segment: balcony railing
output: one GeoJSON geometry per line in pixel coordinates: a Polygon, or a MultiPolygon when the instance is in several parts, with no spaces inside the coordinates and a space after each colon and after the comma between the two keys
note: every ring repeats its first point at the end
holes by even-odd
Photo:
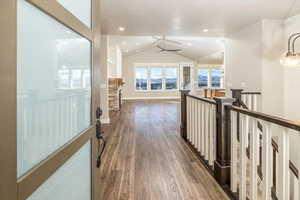
{"type": "Polygon", "coordinates": [[[291,140],[295,140],[300,141],[300,123],[294,122],[265,114],[257,111],[261,109],[261,93],[243,93],[240,89],[233,92],[233,98],[222,98],[208,99],[190,95],[188,91],[182,91],[182,113],[181,134],[208,169],[232,199],[247,200],[255,200],[259,199],[300,200],[299,192],[300,188],[299,179],[299,172],[300,160],[294,152],[290,152],[291,140]]]}

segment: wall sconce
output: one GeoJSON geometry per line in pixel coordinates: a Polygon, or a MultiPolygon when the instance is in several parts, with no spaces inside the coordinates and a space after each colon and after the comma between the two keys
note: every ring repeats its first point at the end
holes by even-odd
{"type": "Polygon", "coordinates": [[[300,66],[300,53],[296,53],[295,50],[295,44],[296,40],[300,38],[300,33],[295,33],[290,36],[288,42],[288,51],[280,61],[282,65],[287,66],[300,66]]]}

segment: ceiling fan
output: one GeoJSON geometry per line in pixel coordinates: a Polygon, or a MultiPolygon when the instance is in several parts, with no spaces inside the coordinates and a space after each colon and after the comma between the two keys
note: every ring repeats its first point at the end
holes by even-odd
{"type": "Polygon", "coordinates": [[[155,46],[159,49],[160,49],[160,52],[182,52],[183,50],[179,48],[173,49],[175,48],[167,48],[167,43],[174,45],[182,45],[182,43],[174,40],[165,39],[167,38],[165,36],[159,37],[153,36],[154,40],[155,38],[156,40],[154,43],[155,46]]]}

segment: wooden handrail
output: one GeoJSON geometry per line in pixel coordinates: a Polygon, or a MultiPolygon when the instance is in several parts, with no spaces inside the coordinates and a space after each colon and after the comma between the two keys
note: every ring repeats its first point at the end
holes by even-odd
{"type": "Polygon", "coordinates": [[[263,93],[259,92],[241,92],[242,95],[260,95],[263,93]]]}
{"type": "Polygon", "coordinates": [[[213,104],[216,105],[218,104],[216,103],[215,100],[204,98],[197,96],[189,94],[185,95],[195,99],[206,102],[207,103],[213,104]]]}
{"type": "Polygon", "coordinates": [[[248,109],[241,108],[234,106],[230,106],[228,105],[230,110],[243,114],[259,119],[279,125],[283,127],[284,127],[298,131],[300,131],[300,123],[298,122],[293,121],[284,119],[277,117],[254,111],[246,110],[248,109]]]}
{"type": "MultiPolygon", "coordinates": [[[[257,112],[253,111],[249,111],[249,110],[233,106],[229,106],[231,110],[235,111],[239,113],[245,114],[250,116],[256,118],[266,121],[283,126],[284,127],[300,131],[300,123],[287,120],[272,116],[257,112]]],[[[291,160],[289,163],[289,167],[292,172],[296,177],[298,180],[299,178],[299,171],[295,165],[291,160]]],[[[278,145],[274,139],[272,139],[272,147],[276,150],[274,151],[278,152],[278,145]]],[[[258,126],[261,131],[262,131],[262,125],[259,121],[258,123],[258,126]]]]}

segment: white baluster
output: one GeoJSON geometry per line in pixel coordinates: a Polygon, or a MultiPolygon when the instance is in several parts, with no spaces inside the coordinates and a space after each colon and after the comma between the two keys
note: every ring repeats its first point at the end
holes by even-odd
{"type": "Polygon", "coordinates": [[[198,149],[197,147],[199,153],[201,150],[201,101],[198,101],[198,106],[197,110],[198,114],[198,119],[197,123],[198,127],[198,133],[197,131],[198,137],[197,136],[198,149]]]}
{"type": "Polygon", "coordinates": [[[216,126],[216,105],[214,105],[213,108],[213,120],[214,118],[213,123],[213,159],[215,162],[216,158],[216,151],[217,147],[216,130],[217,129],[216,126]]]}
{"type": "Polygon", "coordinates": [[[300,199],[299,192],[299,179],[297,179],[293,174],[293,200],[299,200],[300,199]]]}
{"type": "Polygon", "coordinates": [[[191,102],[191,98],[189,98],[189,116],[190,114],[189,119],[189,126],[190,124],[189,133],[189,141],[192,142],[191,140],[192,128],[192,115],[191,102]]]}
{"type": "Polygon", "coordinates": [[[199,115],[198,108],[199,100],[196,100],[195,103],[195,118],[196,116],[195,123],[195,147],[198,151],[198,138],[199,134],[198,127],[199,126],[198,121],[199,115]]]}
{"type": "Polygon", "coordinates": [[[191,107],[192,113],[192,133],[191,138],[193,146],[195,143],[194,137],[195,135],[195,102],[193,97],[192,100],[192,109],[191,107]]]}
{"type": "Polygon", "coordinates": [[[263,189],[262,193],[263,197],[262,199],[270,199],[271,195],[271,187],[272,183],[271,182],[272,178],[271,173],[272,159],[272,155],[271,136],[271,124],[267,122],[264,122],[263,128],[262,141],[262,164],[263,184],[263,189]]]}
{"type": "Polygon", "coordinates": [[[204,122],[205,122],[204,108],[205,108],[204,102],[202,102],[201,111],[201,155],[204,156],[205,142],[204,144],[205,140],[205,126],[204,128],[205,124],[204,122]]]}
{"type": "Polygon", "coordinates": [[[208,154],[209,156],[209,104],[207,103],[205,103],[205,160],[208,160],[209,159],[208,154]]]}
{"type": "Polygon", "coordinates": [[[257,97],[259,95],[253,95],[253,111],[258,111],[257,97]]]}
{"type": "Polygon", "coordinates": [[[257,198],[257,154],[258,156],[257,152],[259,152],[259,148],[257,148],[257,140],[258,136],[257,127],[257,120],[252,118],[251,119],[251,130],[252,130],[250,134],[250,163],[251,161],[250,168],[250,199],[252,200],[256,200],[257,198]]]}
{"type": "Polygon", "coordinates": [[[202,149],[201,145],[202,129],[201,131],[202,127],[202,124],[201,126],[202,120],[202,101],[199,101],[199,105],[198,109],[199,119],[198,123],[199,127],[199,133],[198,142],[199,140],[198,147],[199,145],[198,149],[199,148],[198,150],[201,154],[201,147],[202,149]]]}
{"type": "Polygon", "coordinates": [[[210,126],[209,131],[209,165],[212,166],[214,162],[213,151],[214,146],[213,145],[214,141],[213,143],[213,121],[217,119],[214,119],[213,116],[213,109],[214,105],[212,104],[210,104],[209,107],[209,117],[210,115],[209,122],[209,128],[210,126]]]}
{"type": "Polygon", "coordinates": [[[231,191],[235,193],[236,191],[237,193],[237,113],[235,112],[231,112],[231,125],[232,123],[231,132],[231,191]]]}
{"type": "Polygon", "coordinates": [[[190,109],[189,105],[190,107],[189,97],[186,97],[186,105],[187,119],[187,138],[189,142],[190,138],[189,140],[190,131],[190,109]]]}
{"type": "Polygon", "coordinates": [[[289,140],[288,131],[289,130],[285,129],[284,130],[279,138],[278,145],[279,152],[278,157],[278,168],[279,172],[278,177],[278,182],[277,186],[278,190],[278,199],[281,200],[289,200],[290,188],[290,182],[289,163],[289,140]]]}
{"type": "Polygon", "coordinates": [[[246,178],[247,180],[246,173],[246,169],[247,167],[246,162],[247,158],[246,151],[248,138],[249,124],[249,117],[242,114],[241,115],[241,120],[240,143],[240,154],[241,152],[240,159],[240,177],[239,200],[246,200],[246,178]]]}
{"type": "Polygon", "coordinates": [[[249,110],[253,110],[252,103],[252,95],[250,94],[248,95],[247,96],[247,105],[249,110]]]}

